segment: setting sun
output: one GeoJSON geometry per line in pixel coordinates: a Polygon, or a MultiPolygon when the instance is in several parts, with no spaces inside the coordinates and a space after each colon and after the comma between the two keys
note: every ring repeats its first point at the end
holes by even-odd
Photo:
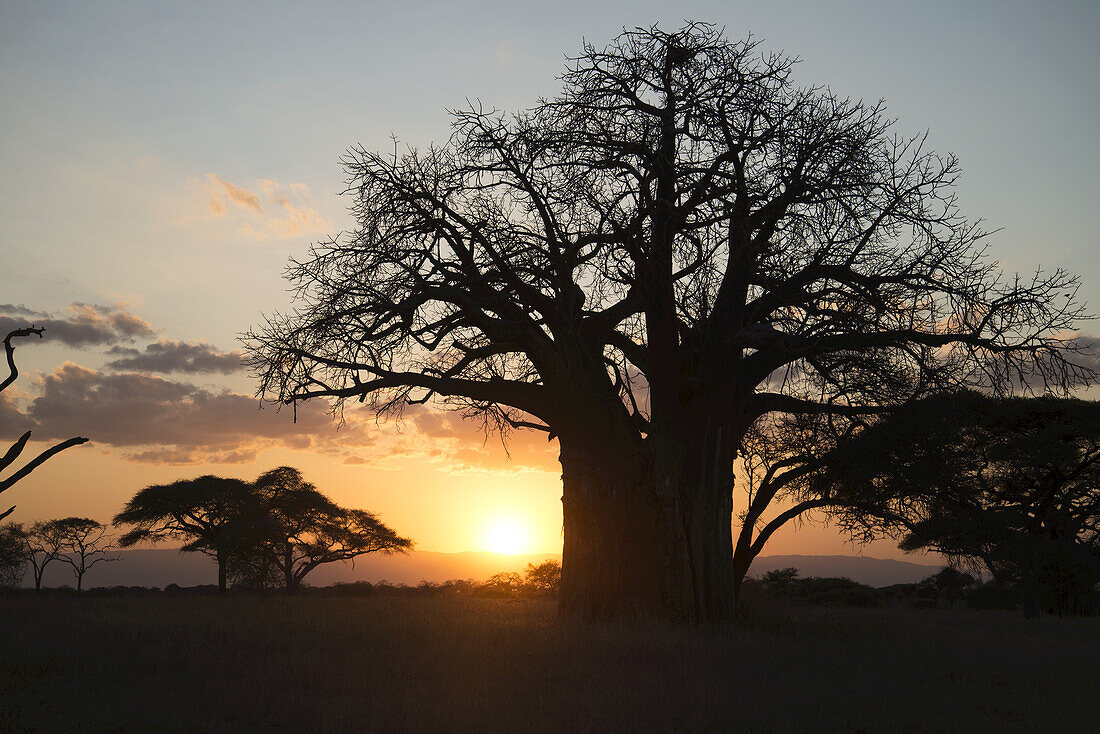
{"type": "Polygon", "coordinates": [[[530,530],[521,520],[510,516],[496,517],[485,526],[483,533],[483,546],[486,551],[502,554],[515,554],[530,552],[531,538],[530,530]]]}

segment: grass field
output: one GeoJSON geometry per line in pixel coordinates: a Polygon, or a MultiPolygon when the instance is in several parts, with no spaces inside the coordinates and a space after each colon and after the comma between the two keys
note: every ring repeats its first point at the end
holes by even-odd
{"type": "Polygon", "coordinates": [[[375,595],[367,598],[128,597],[0,599],[0,729],[7,731],[215,732],[226,731],[305,732],[446,732],[907,731],[1094,732],[1100,721],[1100,619],[1026,621],[1008,613],[934,610],[759,610],[731,629],[676,629],[652,623],[583,628],[560,621],[550,601],[508,601],[375,595]]]}

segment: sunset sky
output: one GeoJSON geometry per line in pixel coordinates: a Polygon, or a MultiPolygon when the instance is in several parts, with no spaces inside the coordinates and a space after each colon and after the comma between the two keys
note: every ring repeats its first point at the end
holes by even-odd
{"type": "MultiPolygon", "coordinates": [[[[628,25],[679,26],[685,17],[719,23],[734,41],[751,32],[766,48],[798,55],[798,83],[821,84],[852,98],[885,99],[901,133],[929,132],[933,149],[959,154],[964,174],[958,189],[961,210],[1001,230],[992,240],[992,254],[1007,272],[1061,266],[1081,275],[1083,301],[1100,312],[1100,239],[1093,219],[1097,205],[1100,4],[1093,2],[798,2],[320,3],[0,2],[0,331],[35,323],[47,327],[46,339],[18,342],[19,382],[0,396],[0,438],[12,440],[29,427],[43,441],[85,434],[93,443],[64,452],[0,498],[1,510],[17,504],[16,522],[80,514],[106,521],[142,486],[210,473],[251,479],[275,465],[292,464],[340,504],[370,509],[423,550],[454,552],[505,546],[524,552],[561,552],[561,508],[557,447],[541,434],[513,436],[507,453],[477,425],[423,407],[408,411],[403,422],[380,423],[352,410],[339,431],[321,403],[300,406],[296,425],[289,411],[258,410],[250,379],[239,367],[238,335],[290,302],[282,275],[288,257],[349,226],[339,158],[352,145],[385,150],[446,140],[449,110],[475,99],[506,111],[521,110],[558,91],[564,55],[578,53],[583,38],[600,47],[628,25]]],[[[764,553],[855,553],[832,529],[807,526],[778,534],[764,553]]],[[[869,555],[903,557],[890,543],[863,550],[869,555]]],[[[1094,320],[1080,326],[1091,335],[1100,331],[1094,320]]]]}

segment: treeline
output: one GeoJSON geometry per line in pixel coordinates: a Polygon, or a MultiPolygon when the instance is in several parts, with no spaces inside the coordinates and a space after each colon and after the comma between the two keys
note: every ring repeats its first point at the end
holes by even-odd
{"type": "Polygon", "coordinates": [[[253,482],[209,475],[162,485],[151,485],[137,492],[113,520],[114,525],[128,529],[116,542],[107,534],[108,526],[83,517],[37,522],[27,527],[13,522],[0,527],[0,586],[18,585],[28,567],[32,569],[36,594],[40,592],[43,573],[52,562],[65,562],[74,568],[78,592],[82,587],[83,575],[95,564],[111,560],[108,551],[144,542],[183,541],[182,551],[202,553],[217,561],[219,593],[225,594],[230,586],[261,591],[278,588],[294,594],[308,574],[322,564],[353,559],[368,553],[404,553],[413,546],[412,541],[397,534],[367,510],[342,508],[305,480],[299,470],[284,466],[266,472],[253,482]]]}
{"type": "Polygon", "coordinates": [[[21,581],[28,566],[32,569],[35,592],[39,593],[45,568],[56,561],[70,566],[74,574],[77,590],[81,591],[85,574],[96,564],[116,560],[106,555],[116,547],[108,532],[108,526],[89,518],[69,517],[30,524],[10,523],[0,527],[0,587],[15,586],[21,581]]]}
{"type": "MultiPolygon", "coordinates": [[[[515,572],[500,572],[481,582],[471,579],[452,579],[442,582],[421,581],[418,585],[393,584],[385,580],[374,582],[339,582],[330,586],[314,587],[304,586],[299,589],[299,594],[313,596],[368,596],[378,594],[389,594],[405,596],[457,596],[504,599],[530,599],[556,596],[560,588],[561,566],[558,561],[548,560],[540,564],[528,564],[523,574],[515,572]]],[[[86,596],[206,596],[219,594],[218,585],[183,586],[169,584],[164,587],[125,586],[95,587],[82,592],[86,596]]],[[[256,595],[265,593],[246,584],[232,584],[228,594],[256,595]]],[[[82,593],[73,587],[62,587],[33,592],[59,596],[82,593]]],[[[32,593],[29,589],[13,593],[32,593]]]]}
{"type": "MultiPolygon", "coordinates": [[[[995,579],[984,583],[970,574],[947,566],[943,570],[916,583],[897,584],[876,588],[845,578],[802,577],[796,568],[788,568],[771,571],[760,577],[748,577],[743,588],[743,601],[749,606],[764,604],[828,607],[895,607],[919,609],[943,608],[1020,611],[1025,603],[1024,595],[1018,588],[995,579]]],[[[1064,601],[1058,612],[1063,615],[1091,615],[1100,611],[1100,591],[1093,589],[1064,601]]]]}

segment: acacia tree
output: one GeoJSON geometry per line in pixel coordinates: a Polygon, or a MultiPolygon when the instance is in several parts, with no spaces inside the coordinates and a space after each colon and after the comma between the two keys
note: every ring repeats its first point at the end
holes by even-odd
{"type": "Polygon", "coordinates": [[[25,540],[25,532],[21,523],[8,523],[0,527],[0,588],[15,587],[22,579],[25,571],[26,561],[24,546],[25,540]]]}
{"type": "Polygon", "coordinates": [[[819,481],[821,473],[838,441],[850,436],[864,425],[861,418],[820,413],[771,416],[757,420],[743,436],[738,461],[741,470],[745,507],[739,516],[740,527],[735,536],[733,559],[733,577],[735,598],[739,596],[741,587],[753,561],[758,557],[771,537],[786,524],[805,518],[808,513],[828,511],[837,501],[829,484],[819,481]],[[782,510],[768,514],[777,500],[782,501],[782,510]]]}
{"type": "Polygon", "coordinates": [[[560,591],[561,573],[561,564],[554,560],[547,560],[537,565],[529,563],[524,572],[524,582],[527,587],[539,593],[556,594],[560,591]]]}
{"type": "Polygon", "coordinates": [[[177,481],[166,485],[151,485],[137,492],[112,521],[117,525],[135,526],[118,540],[123,548],[145,541],[158,542],[168,539],[186,540],[180,551],[196,551],[214,558],[218,566],[218,586],[220,595],[227,592],[227,569],[232,554],[239,549],[257,513],[257,503],[250,483],[237,479],[206,475],[194,479],[177,481]]]}
{"type": "Polygon", "coordinates": [[[925,398],[874,424],[835,449],[820,480],[829,484],[838,503],[837,519],[865,537],[900,536],[903,550],[933,550],[959,563],[984,567],[994,578],[1017,585],[1023,595],[1025,616],[1036,616],[1042,606],[1059,613],[1072,612],[1076,597],[1088,594],[1100,579],[1100,403],[1049,397],[1000,399],[970,391],[925,398]]]}
{"type": "MultiPolygon", "coordinates": [[[[73,437],[46,449],[6,479],[0,479],[0,492],[5,491],[27,476],[39,466],[54,455],[70,447],[86,443],[89,439],[81,437],[73,437]]],[[[15,382],[19,374],[14,358],[15,347],[12,340],[33,335],[42,338],[45,328],[32,326],[11,331],[5,337],[3,341],[9,374],[0,384],[0,393],[15,382]]],[[[6,470],[18,459],[32,435],[32,431],[27,431],[12,445],[0,460],[0,471],[6,470]]],[[[0,513],[0,521],[13,512],[14,506],[0,513]]]]}
{"type": "Polygon", "coordinates": [[[255,520],[247,531],[246,550],[241,553],[241,562],[255,573],[266,573],[269,568],[282,576],[286,592],[293,595],[307,575],[320,565],[339,561],[352,560],[364,554],[404,552],[412,547],[412,541],[398,535],[369,511],[341,508],[303,478],[296,468],[283,466],[266,472],[257,479],[253,486],[258,508],[255,520]]]}
{"type": "Polygon", "coordinates": [[[34,522],[23,536],[23,548],[24,558],[32,567],[36,595],[40,594],[42,578],[46,567],[54,561],[62,558],[66,547],[66,536],[64,528],[60,521],[56,520],[34,522]]]}
{"type": "Polygon", "coordinates": [[[560,610],[590,619],[637,611],[679,619],[720,620],[733,613],[732,465],[746,433],[761,418],[804,414],[855,415],[878,411],[948,385],[1003,382],[1020,370],[1065,387],[1090,376],[1065,358],[1076,346],[1063,336],[1080,314],[1074,278],[1062,271],[1004,281],[984,255],[984,231],[957,213],[953,191],[958,161],[926,151],[924,139],[896,135],[881,106],[845,100],[826,89],[795,87],[790,57],[761,54],[754,41],[729,42],[711,25],[693,23],[673,33],[656,28],[627,31],[602,51],[588,45],[563,74],[563,93],[513,117],[478,107],[455,113],[454,135],[446,145],[387,156],[355,148],[344,158],[357,225],[352,233],[317,245],[289,270],[299,298],[293,315],[276,315],[248,336],[250,360],[264,397],[290,404],[315,398],[354,399],[385,415],[411,402],[431,402],[500,429],[540,429],[559,441],[563,483],[564,550],[560,610]]]}
{"type": "Polygon", "coordinates": [[[82,590],[82,580],[87,571],[99,563],[114,561],[107,554],[114,549],[113,541],[108,534],[108,526],[90,518],[70,517],[55,521],[63,538],[63,553],[59,558],[72,567],[76,576],[78,593],[82,590]]]}

